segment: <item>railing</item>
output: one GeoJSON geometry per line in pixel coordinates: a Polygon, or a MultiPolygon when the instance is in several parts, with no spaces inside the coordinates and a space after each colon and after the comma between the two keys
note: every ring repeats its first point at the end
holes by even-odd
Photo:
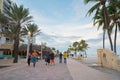
{"type": "Polygon", "coordinates": [[[12,58],[12,55],[0,55],[0,59],[8,59],[12,58]]]}

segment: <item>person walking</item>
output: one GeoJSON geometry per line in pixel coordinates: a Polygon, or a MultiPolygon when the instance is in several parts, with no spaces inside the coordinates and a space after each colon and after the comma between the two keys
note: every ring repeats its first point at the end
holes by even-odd
{"type": "Polygon", "coordinates": [[[50,53],[48,51],[48,53],[45,57],[46,66],[47,65],[49,65],[50,61],[50,53]]]}
{"type": "Polygon", "coordinates": [[[60,51],[59,58],[59,63],[62,63],[62,56],[63,56],[61,52],[60,51]]]}
{"type": "Polygon", "coordinates": [[[54,64],[54,57],[55,57],[53,52],[51,52],[50,55],[50,64],[54,64]]]}
{"type": "Polygon", "coordinates": [[[67,63],[67,54],[66,50],[63,54],[64,59],[64,63],[67,63]]]}
{"type": "Polygon", "coordinates": [[[31,60],[33,63],[33,67],[35,67],[37,60],[38,55],[35,50],[34,50],[32,54],[31,55],[31,60]]]}

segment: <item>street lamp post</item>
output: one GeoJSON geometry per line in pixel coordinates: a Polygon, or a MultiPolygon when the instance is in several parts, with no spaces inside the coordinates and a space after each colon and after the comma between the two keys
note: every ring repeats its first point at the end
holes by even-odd
{"type": "Polygon", "coordinates": [[[30,46],[30,42],[31,36],[30,38],[31,33],[29,31],[28,34],[28,41],[27,50],[27,54],[26,58],[28,61],[29,52],[30,46]]]}
{"type": "Polygon", "coordinates": [[[45,42],[41,42],[41,59],[43,59],[43,57],[42,48],[46,46],[46,43],[45,42]]]}

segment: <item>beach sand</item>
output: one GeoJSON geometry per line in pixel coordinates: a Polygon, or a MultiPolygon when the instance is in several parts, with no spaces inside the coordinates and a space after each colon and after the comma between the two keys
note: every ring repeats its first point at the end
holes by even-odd
{"type": "Polygon", "coordinates": [[[96,56],[89,56],[86,58],[84,58],[84,63],[85,63],[89,65],[97,65],[98,63],[98,57],[96,56]]]}

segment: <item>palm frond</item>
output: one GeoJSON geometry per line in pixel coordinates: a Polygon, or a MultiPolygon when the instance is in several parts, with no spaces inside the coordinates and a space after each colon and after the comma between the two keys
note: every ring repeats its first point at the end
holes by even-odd
{"type": "Polygon", "coordinates": [[[84,3],[87,4],[90,2],[97,2],[99,0],[84,0],[84,3]]]}
{"type": "Polygon", "coordinates": [[[92,7],[89,9],[86,15],[89,15],[90,17],[91,13],[93,13],[96,9],[96,12],[98,8],[99,10],[100,4],[99,2],[97,3],[92,7]]]}
{"type": "Polygon", "coordinates": [[[20,26],[22,25],[26,25],[24,24],[27,23],[31,22],[33,17],[29,15],[29,10],[28,9],[23,7],[23,5],[17,6],[16,4],[12,4],[14,5],[10,6],[10,10],[5,10],[4,12],[8,18],[11,24],[12,23],[13,23],[17,25],[20,24],[20,26]]]}
{"type": "Polygon", "coordinates": [[[38,35],[39,35],[40,31],[41,31],[36,24],[32,23],[34,24],[27,24],[26,27],[23,28],[22,31],[24,34],[25,32],[26,36],[29,31],[31,34],[30,33],[31,37],[38,35]]]}

